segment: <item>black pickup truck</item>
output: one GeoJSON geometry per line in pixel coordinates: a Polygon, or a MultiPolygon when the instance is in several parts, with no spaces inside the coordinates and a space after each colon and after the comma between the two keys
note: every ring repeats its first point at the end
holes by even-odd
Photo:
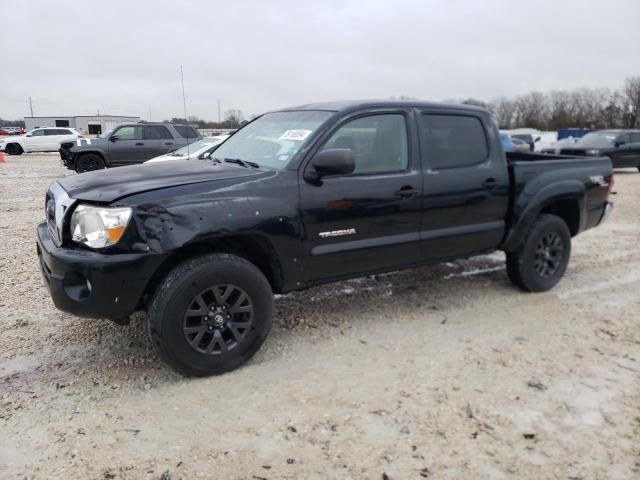
{"type": "Polygon", "coordinates": [[[502,250],[507,253],[507,274],[514,284],[526,291],[547,291],[561,279],[569,261],[572,237],[601,223],[611,208],[608,198],[613,183],[612,166],[608,159],[503,152],[498,131],[487,110],[467,106],[383,101],[315,104],[266,113],[240,129],[206,160],[157,163],[70,176],[53,183],[46,194],[46,221],[37,227],[37,249],[45,281],[58,308],[81,316],[111,319],[123,324],[135,310],[146,310],[151,341],[161,358],[182,374],[204,376],[233,370],[252,356],[264,341],[272,325],[272,295],[347,278],[411,267],[502,250]]]}

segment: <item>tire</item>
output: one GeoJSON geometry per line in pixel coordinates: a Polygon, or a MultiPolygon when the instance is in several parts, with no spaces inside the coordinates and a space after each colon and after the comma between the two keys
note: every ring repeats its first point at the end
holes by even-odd
{"type": "Polygon", "coordinates": [[[16,143],[8,143],[5,148],[5,152],[9,155],[21,155],[23,152],[22,146],[16,143]]]}
{"type": "Polygon", "coordinates": [[[532,292],[540,292],[549,290],[557,284],[565,273],[571,255],[571,236],[567,225],[560,217],[549,214],[542,214],[534,223],[523,242],[515,251],[507,253],[507,275],[514,285],[525,291],[532,292]]]}
{"type": "Polygon", "coordinates": [[[81,155],[75,162],[75,169],[77,173],[80,173],[97,170],[106,168],[104,160],[98,155],[90,153],[86,153],[81,155]]]}
{"type": "Polygon", "coordinates": [[[182,375],[202,377],[221,374],[236,369],[250,359],[259,349],[271,329],[273,313],[273,294],[269,283],[263,274],[256,266],[240,257],[228,254],[208,254],[185,261],[174,268],[165,278],[154,293],[147,312],[149,333],[152,345],[161,359],[182,375]],[[229,288],[237,289],[229,293],[229,288]]]}

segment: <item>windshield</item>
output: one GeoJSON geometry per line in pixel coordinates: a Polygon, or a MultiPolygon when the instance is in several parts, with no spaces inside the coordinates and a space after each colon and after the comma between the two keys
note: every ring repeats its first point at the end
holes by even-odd
{"type": "Polygon", "coordinates": [[[205,148],[221,142],[223,140],[216,138],[205,138],[205,139],[192,143],[173,152],[169,155],[176,156],[185,156],[193,154],[198,152],[205,148]]]}
{"type": "Polygon", "coordinates": [[[611,145],[614,141],[616,137],[615,133],[607,132],[591,132],[579,139],[575,144],[583,146],[585,145],[590,146],[606,146],[611,145]]]}
{"type": "Polygon", "coordinates": [[[226,158],[253,162],[261,166],[278,169],[285,168],[287,164],[313,132],[328,118],[332,115],[332,112],[320,111],[290,111],[286,112],[277,112],[265,114],[237,132],[217,148],[213,156],[222,160],[226,158]]]}
{"type": "Polygon", "coordinates": [[[106,138],[110,135],[113,130],[114,129],[110,129],[105,132],[102,133],[97,136],[97,138],[106,138]]]}

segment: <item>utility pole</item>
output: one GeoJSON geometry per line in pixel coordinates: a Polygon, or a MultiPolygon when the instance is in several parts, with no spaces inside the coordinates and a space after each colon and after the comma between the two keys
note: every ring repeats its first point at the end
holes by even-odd
{"type": "Polygon", "coordinates": [[[220,101],[218,98],[217,102],[218,110],[218,123],[222,122],[221,121],[221,112],[220,101]]]}
{"type": "Polygon", "coordinates": [[[31,117],[35,116],[33,114],[32,100],[30,95],[29,97],[29,101],[30,111],[31,117]]]}

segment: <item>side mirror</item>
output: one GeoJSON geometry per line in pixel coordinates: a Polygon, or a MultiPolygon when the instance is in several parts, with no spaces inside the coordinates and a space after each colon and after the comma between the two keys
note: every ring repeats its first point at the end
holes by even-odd
{"type": "Polygon", "coordinates": [[[32,134],[28,133],[30,134],[26,134],[26,137],[32,137],[32,134]]]}
{"type": "Polygon", "coordinates": [[[619,147],[625,145],[626,142],[623,140],[619,141],[616,141],[614,144],[615,147],[619,147]]]}
{"type": "Polygon", "coordinates": [[[347,148],[333,148],[320,151],[313,158],[308,169],[305,173],[305,179],[312,182],[318,182],[323,176],[336,175],[344,175],[352,173],[355,169],[355,158],[352,150],[347,148]]]}
{"type": "Polygon", "coordinates": [[[540,138],[542,137],[538,136],[534,139],[534,143],[536,143],[540,141],[542,139],[540,138]]]}
{"type": "Polygon", "coordinates": [[[109,139],[112,142],[116,142],[118,140],[118,136],[116,135],[111,135],[109,139]]]}

